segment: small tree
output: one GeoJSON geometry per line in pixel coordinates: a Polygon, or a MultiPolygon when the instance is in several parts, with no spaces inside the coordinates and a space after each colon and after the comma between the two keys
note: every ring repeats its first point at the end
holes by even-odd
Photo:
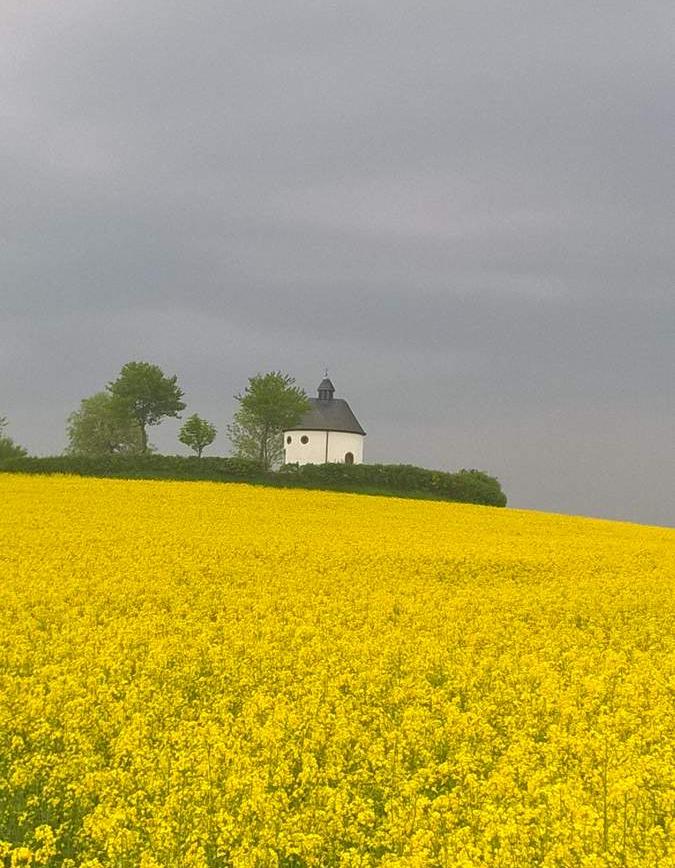
{"type": "Polygon", "coordinates": [[[140,454],[143,450],[143,445],[140,427],[127,406],[114,398],[109,392],[99,392],[81,401],[80,408],[68,417],[67,426],[68,446],[66,451],[71,454],[95,455],[110,454],[140,454]]]}
{"type": "Polygon", "coordinates": [[[196,414],[194,414],[185,421],[180,430],[178,438],[180,442],[192,449],[196,452],[198,457],[201,457],[203,449],[212,444],[215,438],[217,431],[214,425],[203,419],[196,414]]]}
{"type": "Polygon", "coordinates": [[[10,458],[26,457],[27,452],[24,448],[14,442],[13,439],[4,433],[8,423],[6,417],[0,417],[0,460],[10,458]]]}
{"type": "Polygon", "coordinates": [[[280,462],[283,456],[282,432],[297,423],[310,406],[305,392],[295,385],[295,379],[279,370],[265,374],[259,374],[250,378],[245,391],[235,396],[240,406],[227,430],[236,453],[239,457],[256,460],[266,469],[280,462]]]}
{"type": "Polygon", "coordinates": [[[158,424],[165,417],[177,417],[186,405],[182,401],[183,393],[177,384],[177,376],[167,377],[158,366],[145,362],[132,361],[124,365],[117,380],[108,384],[108,389],[114,399],[126,407],[139,426],[143,453],[148,452],[147,427],[158,424]]]}

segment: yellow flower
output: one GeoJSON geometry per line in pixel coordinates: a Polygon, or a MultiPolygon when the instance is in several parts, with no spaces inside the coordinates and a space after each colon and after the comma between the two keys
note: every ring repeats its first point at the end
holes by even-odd
{"type": "Polygon", "coordinates": [[[675,681],[672,580],[675,573],[675,531],[507,509],[223,484],[106,480],[0,474],[3,513],[0,536],[0,862],[12,866],[187,866],[328,866],[409,868],[611,866],[673,865],[673,726],[671,693],[675,681]]]}

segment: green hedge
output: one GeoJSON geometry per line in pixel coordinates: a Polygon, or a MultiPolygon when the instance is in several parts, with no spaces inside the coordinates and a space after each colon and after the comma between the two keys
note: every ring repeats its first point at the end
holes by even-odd
{"type": "Polygon", "coordinates": [[[255,462],[236,458],[168,456],[149,454],[141,455],[18,457],[0,460],[0,472],[35,473],[43,474],[64,473],[86,476],[157,479],[238,481],[284,487],[294,487],[428,498],[503,507],[507,499],[496,479],[478,470],[461,470],[455,473],[430,470],[409,465],[358,464],[286,465],[276,472],[265,471],[255,462]]]}
{"type": "Polygon", "coordinates": [[[477,470],[461,470],[455,473],[430,470],[409,465],[393,465],[365,464],[351,465],[335,463],[319,465],[286,465],[280,470],[278,475],[333,488],[352,487],[381,489],[398,493],[410,492],[433,495],[449,500],[500,506],[506,506],[506,498],[497,479],[477,470]]]}
{"type": "Polygon", "coordinates": [[[247,480],[252,477],[264,475],[256,462],[235,458],[201,457],[203,458],[152,454],[142,455],[108,455],[94,456],[74,455],[16,458],[0,461],[0,471],[49,474],[54,473],[64,473],[87,476],[134,478],[151,478],[193,480],[247,480]]]}

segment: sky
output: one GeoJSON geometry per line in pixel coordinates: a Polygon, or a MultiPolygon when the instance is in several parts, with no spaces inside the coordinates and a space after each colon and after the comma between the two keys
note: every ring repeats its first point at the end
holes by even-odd
{"type": "MultiPolygon", "coordinates": [[[[212,454],[229,454],[225,430],[249,376],[276,368],[289,372],[312,396],[327,366],[339,397],[345,397],[366,430],[366,461],[409,463],[441,469],[479,468],[499,478],[512,506],[668,525],[675,524],[675,96],[673,86],[675,16],[671,0],[461,2],[193,0],[3,0],[0,16],[0,252],[0,413],[10,420],[9,434],[35,454],[58,454],[66,445],[65,420],[81,399],[103,388],[129,359],[151,361],[179,379],[189,406],[220,429],[212,454]]],[[[164,452],[181,452],[175,419],[151,430],[151,440],[164,452]]]]}

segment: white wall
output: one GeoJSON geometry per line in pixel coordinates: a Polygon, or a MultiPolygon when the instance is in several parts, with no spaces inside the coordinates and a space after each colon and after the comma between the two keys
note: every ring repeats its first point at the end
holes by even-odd
{"type": "Polygon", "coordinates": [[[363,446],[364,436],[359,434],[343,432],[310,431],[296,430],[284,433],[285,463],[313,464],[334,463],[345,463],[345,453],[350,452],[354,455],[354,463],[363,463],[363,446]],[[301,437],[307,437],[307,443],[302,443],[301,437]],[[326,460],[326,444],[328,444],[328,451],[326,460]],[[291,443],[286,442],[291,438],[291,443]]]}

